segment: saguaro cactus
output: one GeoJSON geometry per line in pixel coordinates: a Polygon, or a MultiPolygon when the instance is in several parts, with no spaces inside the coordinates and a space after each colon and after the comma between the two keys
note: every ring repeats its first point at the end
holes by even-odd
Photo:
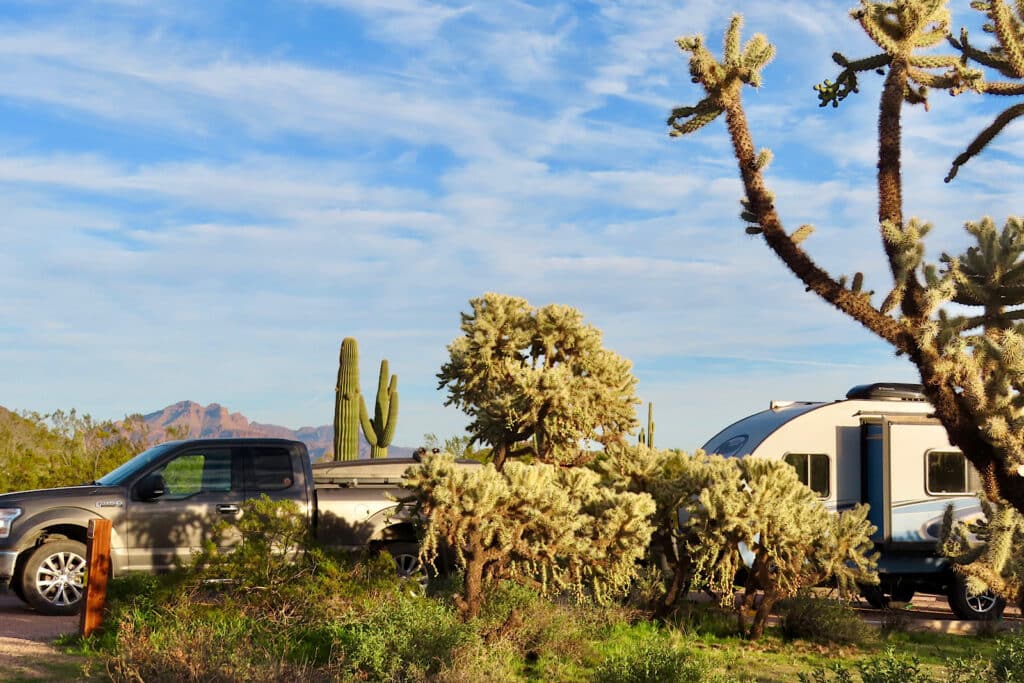
{"type": "Polygon", "coordinates": [[[388,361],[384,359],[381,363],[375,404],[374,417],[370,419],[364,399],[360,396],[360,419],[365,436],[370,445],[372,458],[382,458],[387,456],[388,447],[392,440],[397,422],[398,404],[397,375],[391,375],[388,381],[389,371],[388,361]]]}
{"type": "Polygon", "coordinates": [[[647,427],[646,432],[642,427],[639,434],[639,443],[654,449],[654,440],[655,424],[653,420],[653,402],[649,402],[648,407],[648,414],[647,427]]]}
{"type": "Polygon", "coordinates": [[[358,345],[355,338],[347,337],[342,342],[339,357],[339,368],[337,377],[334,425],[334,460],[354,460],[358,458],[359,413],[361,401],[358,371],[358,345]]]}

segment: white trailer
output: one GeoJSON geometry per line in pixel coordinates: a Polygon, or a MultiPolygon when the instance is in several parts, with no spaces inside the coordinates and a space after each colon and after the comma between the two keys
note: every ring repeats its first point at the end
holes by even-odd
{"type": "Polygon", "coordinates": [[[729,457],[751,456],[784,460],[796,468],[802,481],[818,494],[829,509],[842,511],[862,502],[870,505],[869,517],[877,529],[873,539],[879,552],[880,587],[865,590],[865,596],[875,607],[885,605],[889,599],[908,602],[916,592],[946,595],[953,612],[965,619],[994,618],[1000,614],[1005,604],[989,594],[972,595],[936,551],[944,510],[953,503],[956,516],[965,520],[982,514],[975,494],[981,486],[976,474],[961,452],[950,444],[943,426],[936,420],[919,384],[880,383],[853,387],[845,399],[829,402],[771,401],[769,409],[739,420],[710,439],[702,449],[729,457]]]}

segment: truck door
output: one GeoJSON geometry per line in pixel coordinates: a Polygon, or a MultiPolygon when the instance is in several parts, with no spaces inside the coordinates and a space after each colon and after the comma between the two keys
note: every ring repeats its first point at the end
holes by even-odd
{"type": "Polygon", "coordinates": [[[246,499],[265,495],[272,500],[294,500],[299,506],[304,516],[310,519],[312,511],[306,492],[305,470],[296,461],[297,457],[290,448],[278,445],[257,445],[247,446],[244,459],[244,486],[246,499]]]}
{"type": "MultiPolygon", "coordinates": [[[[147,571],[165,571],[190,561],[194,553],[199,551],[206,540],[212,538],[213,527],[222,520],[237,521],[244,497],[241,462],[237,447],[220,445],[198,446],[181,452],[153,469],[146,475],[160,475],[163,479],[166,492],[152,500],[140,500],[134,490],[126,515],[127,538],[129,562],[128,570],[147,571]]],[[[225,540],[227,546],[238,539],[230,534],[225,540]]]]}

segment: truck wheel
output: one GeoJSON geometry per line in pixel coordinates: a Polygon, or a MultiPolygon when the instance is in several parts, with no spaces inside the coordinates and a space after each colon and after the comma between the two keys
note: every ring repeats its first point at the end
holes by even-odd
{"type": "Polygon", "coordinates": [[[969,592],[966,580],[961,576],[957,575],[948,588],[947,598],[949,606],[955,615],[961,619],[968,620],[994,620],[1000,617],[1006,605],[1006,601],[989,591],[980,594],[969,592]]]}
{"type": "Polygon", "coordinates": [[[420,561],[419,556],[419,545],[411,542],[392,542],[384,546],[384,550],[392,557],[395,562],[398,575],[409,588],[411,592],[418,594],[424,594],[426,590],[427,578],[426,569],[420,561]]]}
{"type": "Polygon", "coordinates": [[[22,571],[21,588],[25,601],[42,614],[56,616],[72,615],[79,611],[85,588],[86,550],[84,544],[73,540],[58,540],[44,543],[34,550],[26,562],[22,571]]]}

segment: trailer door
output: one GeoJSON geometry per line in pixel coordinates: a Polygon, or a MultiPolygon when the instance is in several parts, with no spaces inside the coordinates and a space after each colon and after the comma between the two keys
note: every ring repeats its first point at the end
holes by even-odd
{"type": "Polygon", "coordinates": [[[868,517],[878,529],[872,540],[886,544],[917,545],[923,548],[932,548],[939,537],[944,510],[953,503],[956,517],[973,517],[981,512],[976,496],[978,479],[960,451],[949,444],[945,430],[937,420],[919,416],[883,416],[862,419],[862,434],[863,500],[872,506],[868,517]]]}

